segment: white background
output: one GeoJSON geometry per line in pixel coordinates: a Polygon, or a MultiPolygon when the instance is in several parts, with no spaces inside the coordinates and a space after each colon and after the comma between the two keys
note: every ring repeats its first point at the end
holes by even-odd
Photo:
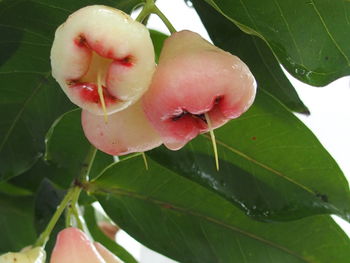
{"type": "MultiPolygon", "coordinates": [[[[337,80],[326,87],[320,88],[311,87],[296,80],[289,76],[298,93],[302,100],[311,112],[310,116],[298,116],[314,133],[325,147],[335,159],[349,180],[350,178],[350,164],[349,160],[350,144],[350,80],[348,77],[337,80]]],[[[184,0],[158,0],[157,5],[165,14],[177,30],[188,29],[200,33],[205,39],[211,40],[193,8],[190,8],[186,5],[184,0]]],[[[129,250],[142,263],[167,263],[174,262],[143,247],[125,233],[121,231],[118,235],[117,240],[129,250]]],[[[148,23],[149,27],[167,33],[169,33],[159,18],[152,16],[148,23]]],[[[342,220],[336,219],[350,236],[350,225],[342,220]]]]}

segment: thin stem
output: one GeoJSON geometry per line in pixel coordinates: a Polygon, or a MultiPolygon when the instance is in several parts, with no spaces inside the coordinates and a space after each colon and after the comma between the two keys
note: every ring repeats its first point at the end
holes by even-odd
{"type": "Polygon", "coordinates": [[[152,5],[145,4],[142,9],[140,13],[135,20],[141,23],[143,22],[141,21],[145,21],[143,20],[152,13],[152,5]]]}
{"type": "Polygon", "coordinates": [[[170,32],[170,33],[174,33],[177,32],[173,25],[171,23],[164,14],[160,11],[156,5],[153,5],[153,9],[152,13],[156,14],[163,22],[166,26],[170,32]]]}
{"type": "Polygon", "coordinates": [[[205,114],[205,117],[208,124],[208,126],[210,134],[213,147],[214,154],[215,158],[216,168],[218,172],[219,170],[219,163],[217,147],[215,136],[212,126],[210,117],[209,116],[206,112],[205,114]]]}
{"type": "Polygon", "coordinates": [[[97,150],[94,146],[91,146],[87,155],[83,163],[82,168],[78,177],[78,181],[79,180],[83,183],[88,181],[89,179],[89,175],[93,162],[94,161],[97,150]]]}
{"type": "Polygon", "coordinates": [[[71,205],[71,209],[72,213],[75,217],[78,229],[84,230],[83,228],[83,224],[81,218],[79,208],[78,201],[81,191],[80,187],[79,190],[75,192],[73,196],[72,195],[71,205]]]}
{"type": "Polygon", "coordinates": [[[153,0],[146,0],[146,4],[144,5],[142,10],[136,19],[136,21],[141,22],[145,19],[151,14],[154,14],[158,16],[163,22],[171,33],[175,33],[176,31],[176,30],[169,20],[167,18],[155,4],[153,0]]]}
{"type": "Polygon", "coordinates": [[[72,213],[72,209],[68,206],[66,210],[65,220],[65,224],[66,228],[70,227],[72,226],[71,221],[72,213]]]}
{"type": "Polygon", "coordinates": [[[146,170],[150,169],[149,168],[148,163],[146,156],[144,152],[142,152],[142,155],[146,170]]]}
{"type": "Polygon", "coordinates": [[[81,190],[77,187],[74,187],[69,190],[66,195],[57,208],[57,209],[46,228],[39,237],[34,246],[37,247],[44,247],[46,244],[52,231],[63,212],[68,204],[72,199],[72,198],[77,190],[81,190]]]}

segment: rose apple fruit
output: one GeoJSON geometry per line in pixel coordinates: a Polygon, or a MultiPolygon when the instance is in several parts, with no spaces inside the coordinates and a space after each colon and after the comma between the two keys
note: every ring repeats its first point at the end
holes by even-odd
{"type": "Polygon", "coordinates": [[[114,113],[127,107],[137,101],[147,89],[151,80],[155,67],[154,48],[147,28],[139,22],[133,20],[130,16],[119,10],[100,5],[95,5],[82,8],[70,15],[65,23],[57,29],[51,52],[51,58],[52,74],[72,102],[84,109],[98,115],[114,113]]]}
{"type": "Polygon", "coordinates": [[[82,111],[82,125],[86,138],[98,149],[108,154],[115,155],[123,155],[135,152],[143,152],[155,148],[162,144],[161,138],[146,118],[141,106],[141,102],[140,101],[122,111],[112,114],[108,116],[108,122],[105,122],[103,116],[95,115],[85,110],[82,111]]]}
{"type": "Polygon", "coordinates": [[[207,118],[210,118],[213,129],[221,126],[231,119],[237,118],[249,108],[254,100],[256,92],[256,82],[248,67],[239,58],[212,45],[196,33],[186,30],[172,34],[165,42],[160,57],[157,69],[153,76],[151,86],[143,98],[143,107],[146,115],[154,127],[159,133],[165,145],[170,149],[175,150],[179,149],[196,136],[209,130],[207,118]]]}
{"type": "Polygon", "coordinates": [[[55,246],[52,253],[50,263],[116,263],[120,263],[117,257],[103,246],[95,241],[95,243],[91,242],[85,233],[80,230],[76,228],[71,227],[63,230],[58,234],[55,246]]]}

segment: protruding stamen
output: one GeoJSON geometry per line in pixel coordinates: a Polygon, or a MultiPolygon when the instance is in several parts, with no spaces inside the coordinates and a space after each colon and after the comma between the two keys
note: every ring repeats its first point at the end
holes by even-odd
{"type": "Polygon", "coordinates": [[[146,170],[150,169],[149,168],[148,163],[146,156],[144,152],[141,153],[142,155],[146,170]]]}
{"type": "Polygon", "coordinates": [[[98,92],[102,107],[104,114],[105,123],[109,122],[108,121],[108,117],[107,113],[106,106],[104,98],[102,85],[101,76],[101,71],[99,71],[97,75],[97,84],[98,92]]]}
{"type": "Polygon", "coordinates": [[[217,147],[215,136],[211,122],[209,115],[206,112],[205,114],[205,118],[208,125],[209,131],[211,137],[213,148],[215,160],[216,166],[217,171],[219,171],[219,163],[217,147]]]}

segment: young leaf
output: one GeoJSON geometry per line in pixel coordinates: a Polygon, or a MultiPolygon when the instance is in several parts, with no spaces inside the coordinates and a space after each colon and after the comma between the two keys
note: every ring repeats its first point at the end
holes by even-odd
{"type": "Polygon", "coordinates": [[[88,187],[100,202],[106,212],[120,227],[146,246],[181,262],[198,262],[202,263],[223,262],[264,262],[268,263],[279,262],[297,263],[304,262],[313,263],[346,262],[350,255],[350,244],[349,239],[334,222],[329,216],[315,216],[292,222],[284,223],[260,223],[247,217],[230,203],[207,189],[181,176],[151,160],[149,162],[149,171],[138,167],[143,164],[141,159],[129,159],[110,166],[88,187]]]}

